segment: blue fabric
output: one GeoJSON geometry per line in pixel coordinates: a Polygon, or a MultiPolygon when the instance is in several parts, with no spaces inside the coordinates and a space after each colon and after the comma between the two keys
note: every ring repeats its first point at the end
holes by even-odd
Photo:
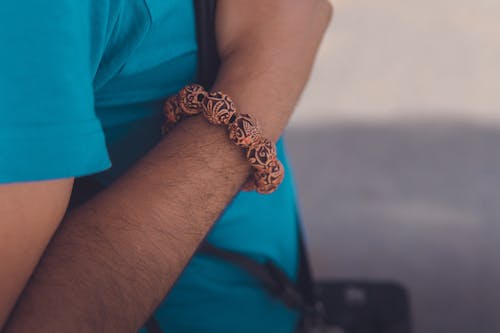
{"type": "MultiPolygon", "coordinates": [[[[0,4],[0,21],[5,28],[0,31],[0,183],[18,182],[90,175],[105,185],[110,184],[160,140],[161,107],[163,99],[179,90],[183,85],[195,81],[197,50],[192,2],[185,0],[140,0],[136,1],[116,0],[66,0],[52,1],[20,0],[0,4]]],[[[197,255],[192,260],[167,298],[158,309],[157,316],[163,328],[170,332],[292,332],[298,316],[269,296],[254,279],[235,267],[215,259],[197,255]]],[[[294,278],[297,268],[297,234],[295,196],[292,178],[282,143],[279,143],[279,154],[285,163],[287,174],[284,184],[274,194],[265,196],[254,193],[240,193],[221,216],[208,238],[214,245],[240,251],[259,260],[273,260],[294,278]]]]}

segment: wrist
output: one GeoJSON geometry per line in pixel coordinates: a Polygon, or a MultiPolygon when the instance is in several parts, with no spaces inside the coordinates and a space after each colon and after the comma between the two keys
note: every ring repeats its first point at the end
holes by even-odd
{"type": "Polygon", "coordinates": [[[209,124],[201,115],[186,118],[177,125],[168,136],[164,139],[162,144],[166,146],[165,150],[169,151],[173,154],[183,155],[186,150],[191,151],[195,151],[200,163],[204,167],[214,169],[220,169],[227,176],[233,174],[238,175],[242,183],[248,176],[251,169],[241,150],[229,140],[227,132],[225,128],[209,124]],[[186,137],[191,138],[186,141],[186,137]]]}
{"type": "Polygon", "coordinates": [[[207,92],[203,87],[197,84],[192,84],[183,88],[175,95],[170,96],[165,102],[163,111],[165,120],[162,126],[162,134],[167,135],[175,125],[187,117],[191,117],[202,114],[204,119],[210,124],[226,129],[230,141],[241,149],[252,169],[252,173],[243,189],[249,191],[255,190],[262,194],[268,194],[274,192],[282,182],[284,175],[283,165],[278,159],[275,143],[264,136],[262,129],[254,116],[238,112],[237,108],[232,98],[224,92],[218,91],[207,92]]]}

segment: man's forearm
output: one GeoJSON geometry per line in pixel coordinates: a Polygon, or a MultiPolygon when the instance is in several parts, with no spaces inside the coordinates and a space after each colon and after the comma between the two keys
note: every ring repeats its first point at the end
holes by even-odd
{"type": "MultiPolygon", "coordinates": [[[[172,285],[200,242],[247,177],[249,168],[238,147],[231,145],[223,128],[210,126],[198,116],[184,121],[117,182],[68,216],[58,231],[11,317],[5,332],[135,332],[148,317],[172,285]]],[[[304,21],[298,29],[292,24],[299,24],[293,16],[300,14],[298,10],[279,21],[279,13],[273,13],[261,27],[256,26],[250,34],[242,30],[247,39],[230,27],[222,27],[219,20],[218,33],[224,63],[215,86],[233,96],[241,112],[254,114],[262,124],[266,135],[274,139],[280,135],[307,78],[325,23],[304,21]],[[285,31],[298,34],[292,42],[281,34],[285,31]]],[[[234,11],[236,0],[219,1],[219,16],[226,17],[225,11],[234,11]]],[[[221,24],[238,24],[227,19],[221,24]]]]}
{"type": "Polygon", "coordinates": [[[66,219],[53,240],[15,310],[5,332],[135,332],[164,296],[210,227],[238,189],[246,176],[248,168],[238,149],[226,143],[227,137],[221,129],[208,127],[202,119],[189,119],[164,140],[120,180],[87,203],[73,211],[66,219]]]}

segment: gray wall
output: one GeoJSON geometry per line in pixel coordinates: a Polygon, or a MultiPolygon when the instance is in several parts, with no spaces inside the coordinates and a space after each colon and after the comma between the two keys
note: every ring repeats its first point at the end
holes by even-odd
{"type": "Polygon", "coordinates": [[[500,333],[500,263],[497,257],[500,252],[500,77],[500,1],[444,0],[400,1],[338,0],[335,21],[326,38],[310,83],[287,133],[288,144],[298,181],[303,213],[309,237],[315,272],[319,277],[344,278],[393,279],[403,282],[411,291],[417,333],[469,332],[480,333],[500,333]]]}

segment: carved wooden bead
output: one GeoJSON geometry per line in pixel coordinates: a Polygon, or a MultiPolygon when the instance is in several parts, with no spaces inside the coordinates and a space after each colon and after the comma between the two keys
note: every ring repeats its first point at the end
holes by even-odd
{"type": "Polygon", "coordinates": [[[161,128],[162,135],[166,135],[182,117],[182,111],[179,106],[177,100],[177,94],[168,98],[165,102],[163,108],[163,113],[165,120],[161,128]]]}
{"type": "Polygon", "coordinates": [[[165,101],[163,109],[163,113],[167,122],[171,124],[174,124],[179,121],[182,116],[182,111],[179,106],[178,104],[177,95],[173,95],[175,96],[171,96],[165,101]]]}
{"type": "Polygon", "coordinates": [[[238,114],[234,120],[229,126],[229,138],[237,145],[243,148],[248,148],[255,143],[260,140],[262,136],[262,132],[257,122],[254,118],[247,114],[238,114]]]}
{"type": "Polygon", "coordinates": [[[201,85],[196,84],[192,84],[185,87],[179,92],[178,97],[178,102],[180,107],[184,114],[190,116],[198,114],[202,111],[202,102],[207,94],[205,90],[201,85]]]}
{"type": "Polygon", "coordinates": [[[203,113],[205,117],[211,124],[216,125],[228,125],[236,112],[236,108],[234,103],[231,98],[227,95],[223,93],[219,92],[212,92],[208,93],[203,101],[203,113]]]}
{"type": "Polygon", "coordinates": [[[282,182],[284,178],[284,168],[279,160],[273,160],[268,166],[265,170],[255,170],[254,175],[255,183],[257,192],[262,194],[266,194],[274,192],[282,182]]]}
{"type": "Polygon", "coordinates": [[[247,159],[251,166],[256,169],[266,169],[271,162],[277,159],[277,155],[276,148],[275,144],[269,140],[263,138],[250,146],[247,151],[246,154],[247,159]]]}

